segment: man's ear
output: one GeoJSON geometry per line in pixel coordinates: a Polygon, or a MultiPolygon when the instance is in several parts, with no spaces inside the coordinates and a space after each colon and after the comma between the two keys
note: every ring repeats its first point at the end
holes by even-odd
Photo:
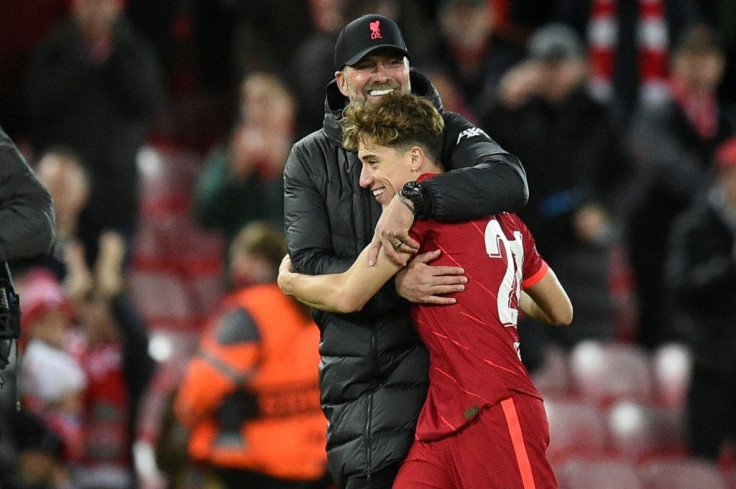
{"type": "Polygon", "coordinates": [[[410,150],[411,163],[410,164],[412,172],[420,172],[425,165],[426,157],[424,150],[419,146],[413,146],[410,150]]]}
{"type": "Polygon", "coordinates": [[[335,77],[339,91],[346,97],[348,96],[347,81],[342,71],[335,71],[335,77]]]}

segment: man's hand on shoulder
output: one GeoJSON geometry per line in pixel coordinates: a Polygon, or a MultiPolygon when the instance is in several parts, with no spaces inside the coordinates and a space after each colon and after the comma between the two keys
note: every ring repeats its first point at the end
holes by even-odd
{"type": "Polygon", "coordinates": [[[398,294],[413,303],[420,303],[442,305],[454,304],[457,299],[450,297],[445,297],[446,294],[463,291],[467,281],[462,268],[449,266],[435,266],[428,264],[440,255],[440,249],[418,255],[403,269],[396,276],[396,285],[398,294]]]}

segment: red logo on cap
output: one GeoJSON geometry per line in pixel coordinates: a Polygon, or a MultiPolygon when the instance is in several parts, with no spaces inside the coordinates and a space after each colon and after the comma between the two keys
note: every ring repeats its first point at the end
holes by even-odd
{"type": "Polygon", "coordinates": [[[371,39],[378,39],[382,38],[382,36],[380,30],[380,20],[377,20],[373,22],[368,23],[371,30],[371,39]]]}

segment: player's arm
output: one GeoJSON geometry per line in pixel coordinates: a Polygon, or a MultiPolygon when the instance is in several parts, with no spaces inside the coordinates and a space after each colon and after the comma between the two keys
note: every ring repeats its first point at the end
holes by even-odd
{"type": "Polygon", "coordinates": [[[313,308],[329,312],[348,313],[359,311],[401,267],[385,257],[384,251],[380,252],[375,266],[369,266],[368,261],[369,248],[367,247],[361,253],[357,259],[347,271],[337,274],[313,275],[300,274],[293,272],[290,259],[288,255],[283,260],[279,270],[278,285],[285,294],[292,296],[303,303],[313,308]]]}
{"type": "Polygon", "coordinates": [[[373,249],[372,258],[378,257],[378,249],[384,247],[389,258],[398,264],[405,265],[407,260],[395,251],[390,245],[399,241],[405,244],[401,251],[408,249],[416,252],[419,248],[418,243],[409,236],[409,230],[416,214],[416,218],[430,218],[446,222],[454,222],[474,219],[504,211],[512,211],[522,208],[530,195],[525,172],[520,160],[507,152],[479,128],[458,114],[447,112],[443,114],[445,126],[442,162],[447,172],[422,182],[421,199],[421,209],[409,209],[397,199],[393,199],[381,215],[371,245],[373,249]]]}
{"type": "Polygon", "coordinates": [[[521,292],[519,307],[526,315],[542,322],[553,325],[569,325],[573,317],[573,309],[570,299],[551,268],[548,268],[546,273],[543,278],[530,287],[521,292]]]}
{"type": "MultiPolygon", "coordinates": [[[[417,218],[431,218],[445,222],[454,222],[478,218],[504,211],[518,210],[526,204],[528,197],[528,188],[525,171],[519,159],[506,151],[483,131],[458,114],[447,112],[443,114],[445,126],[442,162],[447,172],[422,182],[421,199],[421,209],[414,209],[417,218]]],[[[405,244],[401,251],[408,249],[418,251],[418,244],[409,236],[408,231],[415,217],[406,206],[395,197],[383,211],[372,242],[373,252],[372,257],[376,257],[379,248],[384,247],[389,258],[400,264],[405,264],[405,260],[390,245],[399,241],[405,244]]]]}

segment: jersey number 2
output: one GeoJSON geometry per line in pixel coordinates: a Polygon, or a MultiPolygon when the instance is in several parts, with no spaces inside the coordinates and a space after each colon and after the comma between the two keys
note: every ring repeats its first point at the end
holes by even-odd
{"type": "Polygon", "coordinates": [[[501,259],[506,261],[506,270],[497,292],[497,302],[498,316],[505,327],[517,326],[518,311],[517,307],[520,294],[520,286],[522,278],[523,248],[521,232],[514,231],[514,240],[508,240],[497,219],[491,219],[488,223],[485,230],[485,246],[488,256],[493,259],[501,259]]]}

